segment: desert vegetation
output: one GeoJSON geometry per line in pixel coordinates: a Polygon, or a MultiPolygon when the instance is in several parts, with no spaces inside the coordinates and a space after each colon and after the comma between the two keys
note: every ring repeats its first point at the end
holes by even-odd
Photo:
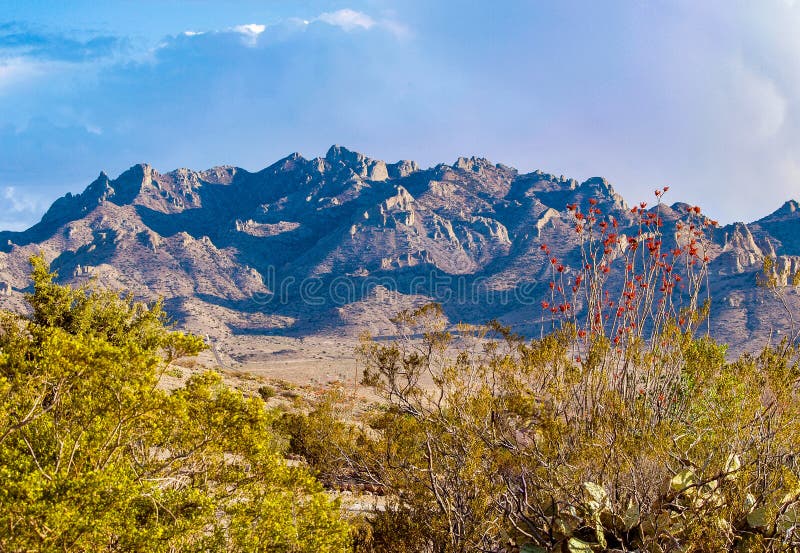
{"type": "MultiPolygon", "coordinates": [[[[701,330],[709,299],[702,297],[706,267],[706,232],[715,225],[692,206],[666,237],[658,209],[633,208],[640,222],[638,235],[622,237],[594,201],[585,213],[573,205],[575,232],[582,236],[582,265],[574,271],[552,257],[551,301],[542,302],[543,315],[552,331],[528,342],[499,325],[457,329],[463,345],[455,349],[440,308],[434,305],[399,314],[397,322],[402,338],[391,344],[365,339],[362,348],[363,384],[376,388],[385,401],[357,422],[346,423],[347,397],[331,396],[295,426],[292,443],[324,480],[359,479],[382,490],[387,498],[386,508],[367,517],[354,547],[360,551],[500,552],[591,551],[791,551],[800,546],[800,497],[797,347],[790,338],[734,360],[726,360],[726,349],[701,330]],[[610,290],[608,276],[613,271],[624,272],[623,286],[610,290]]],[[[778,298],[792,282],[767,260],[762,281],[778,298]]]]}
{"type": "Polygon", "coordinates": [[[160,376],[175,360],[203,349],[201,339],[170,330],[160,304],[146,306],[114,292],[56,285],[42,257],[32,259],[34,291],[29,297],[30,316],[2,313],[0,341],[0,551],[346,551],[350,531],[337,506],[306,467],[289,465],[284,458],[285,440],[273,429],[277,414],[266,409],[261,399],[246,397],[224,385],[219,374],[211,372],[195,376],[179,389],[168,393],[157,386],[160,376]]]}
{"type": "MultiPolygon", "coordinates": [[[[542,335],[534,340],[517,336],[498,323],[452,328],[436,304],[401,312],[395,320],[400,338],[383,343],[365,336],[359,349],[361,386],[372,388],[382,400],[358,406],[351,388],[334,388],[317,399],[280,410],[268,406],[279,391],[265,385],[249,396],[226,386],[217,372],[199,373],[173,392],[158,388],[159,375],[176,368],[175,361],[203,349],[202,340],[170,329],[161,304],[146,306],[115,292],[57,285],[42,258],[33,258],[30,315],[3,313],[0,338],[0,551],[319,551],[456,553],[634,551],[792,551],[800,547],[800,410],[796,335],[734,360],[707,332],[707,232],[716,225],[693,206],[666,227],[658,208],[633,207],[637,231],[627,236],[595,200],[568,206],[581,244],[579,261],[571,264],[550,254],[550,298],[541,304],[542,335]],[[364,493],[359,512],[344,512],[337,497],[343,489],[364,493]]],[[[779,300],[799,279],[766,260],[761,283],[779,300]]]]}

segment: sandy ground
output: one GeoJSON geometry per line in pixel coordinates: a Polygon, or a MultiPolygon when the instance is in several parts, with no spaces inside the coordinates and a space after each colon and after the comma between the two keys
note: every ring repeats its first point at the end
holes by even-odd
{"type": "Polygon", "coordinates": [[[335,387],[340,387],[364,406],[379,399],[373,391],[359,384],[362,375],[356,359],[355,351],[359,341],[353,338],[325,337],[300,338],[246,335],[229,337],[223,340],[206,339],[212,347],[195,358],[179,360],[162,376],[161,386],[172,389],[182,385],[191,375],[210,369],[219,370],[227,383],[247,393],[257,394],[260,387],[266,386],[275,390],[275,397],[268,401],[272,404],[283,402],[288,403],[297,395],[309,398],[335,387]]]}
{"type": "Polygon", "coordinates": [[[357,341],[350,339],[263,337],[237,337],[225,341],[217,346],[223,361],[226,355],[238,370],[259,377],[284,380],[298,385],[344,383],[357,381],[360,377],[357,373],[357,364],[355,356],[357,341]]]}

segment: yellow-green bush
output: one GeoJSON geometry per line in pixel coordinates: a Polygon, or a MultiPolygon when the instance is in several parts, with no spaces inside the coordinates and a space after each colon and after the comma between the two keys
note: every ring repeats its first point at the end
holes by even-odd
{"type": "Polygon", "coordinates": [[[204,348],[201,339],[169,330],[161,305],[147,306],[108,291],[58,286],[41,258],[33,258],[34,292],[28,297],[33,313],[28,317],[3,312],[0,317],[0,551],[232,551],[323,552],[347,551],[351,533],[337,505],[305,468],[288,466],[281,455],[284,441],[273,428],[275,416],[266,409],[262,399],[247,397],[223,384],[220,375],[211,372],[191,377],[184,387],[169,393],[156,387],[160,375],[173,360],[204,348]]]}

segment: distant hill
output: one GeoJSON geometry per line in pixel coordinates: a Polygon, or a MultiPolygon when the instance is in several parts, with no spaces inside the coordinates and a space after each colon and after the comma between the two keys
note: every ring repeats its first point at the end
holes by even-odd
{"type": "MultiPolygon", "coordinates": [[[[539,245],[546,242],[558,257],[577,263],[577,240],[566,204],[587,205],[589,198],[620,221],[623,233],[632,220],[627,204],[602,177],[581,182],[536,171],[528,174],[479,158],[459,158],[454,164],[422,169],[411,160],[388,164],[334,145],[324,157],[309,160],[295,153],[256,173],[225,165],[200,172],[184,169],[161,174],[148,165],[136,165],[113,180],[103,173],[80,194],[57,199],[38,224],[23,232],[0,232],[0,302],[18,309],[27,282],[27,257],[43,250],[64,281],[79,283],[94,278],[103,285],[126,288],[145,298],[164,297],[169,311],[188,329],[221,338],[236,333],[305,335],[390,331],[389,318],[402,308],[434,299],[443,303],[451,321],[478,322],[497,317],[522,333],[537,334],[541,313],[539,300],[547,294],[548,262],[539,245]]],[[[714,230],[711,267],[712,329],[718,339],[740,348],[786,331],[783,313],[754,283],[764,255],[776,255],[781,263],[796,271],[800,257],[800,210],[791,200],[769,216],[749,224],[738,223],[714,230]]],[[[685,205],[661,206],[667,226],[685,205]]]]}

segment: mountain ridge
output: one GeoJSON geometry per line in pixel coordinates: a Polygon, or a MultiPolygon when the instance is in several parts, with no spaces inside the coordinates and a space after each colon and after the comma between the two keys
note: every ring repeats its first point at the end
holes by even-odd
{"type": "MultiPolygon", "coordinates": [[[[561,260],[578,261],[568,204],[585,205],[591,197],[624,228],[633,222],[628,205],[605,178],[593,177],[581,182],[539,171],[527,173],[473,155],[424,169],[408,159],[390,164],[334,144],[323,156],[308,159],[295,152],[254,173],[228,165],[197,171],[182,168],[162,174],[147,164],[136,164],[113,180],[103,172],[80,194],[67,194],[53,203],[39,223],[22,232],[0,231],[0,290],[6,303],[21,308],[21,292],[27,288],[27,257],[41,249],[65,281],[80,283],[92,278],[104,285],[125,288],[146,299],[162,297],[181,324],[190,330],[221,336],[241,333],[294,334],[389,332],[389,318],[399,309],[431,300],[441,301],[452,321],[478,322],[496,317],[521,332],[535,335],[541,315],[537,299],[543,295],[548,263],[539,246],[546,241],[561,260]]],[[[776,256],[780,266],[791,272],[800,267],[800,214],[797,202],[791,199],[774,212],[752,223],[733,223],[716,229],[711,247],[710,288],[715,301],[711,321],[721,340],[739,344],[751,343],[789,329],[774,320],[765,292],[755,287],[755,278],[765,255],[776,256]]],[[[690,206],[676,202],[658,208],[667,225],[690,206]]]]}

